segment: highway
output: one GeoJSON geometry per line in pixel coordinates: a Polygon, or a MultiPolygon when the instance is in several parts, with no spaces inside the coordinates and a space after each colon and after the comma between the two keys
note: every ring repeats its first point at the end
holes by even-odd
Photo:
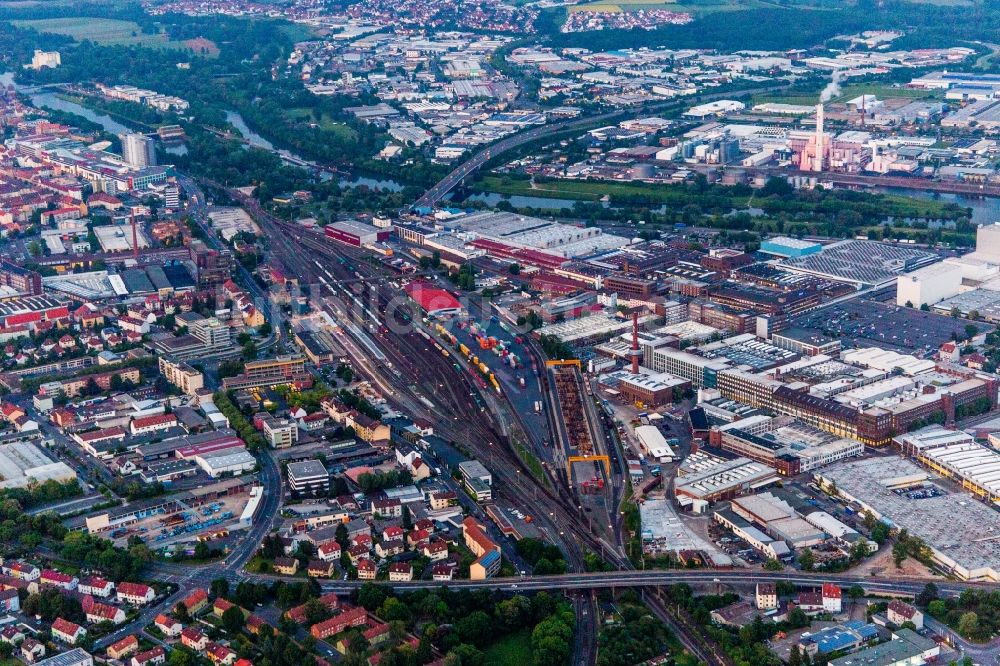
{"type": "MultiPolygon", "coordinates": [[[[449,193],[467,177],[478,171],[485,163],[502,154],[540,138],[553,137],[558,134],[599,125],[610,120],[626,116],[633,117],[650,113],[678,109],[691,100],[678,99],[667,101],[659,101],[642,105],[635,108],[603,113],[540,126],[511,135],[478,151],[462,162],[440,181],[428,190],[410,206],[414,210],[432,207],[447,197],[449,193]]],[[[726,98],[737,98],[787,87],[788,83],[742,90],[705,94],[698,97],[700,102],[726,98]]]]}

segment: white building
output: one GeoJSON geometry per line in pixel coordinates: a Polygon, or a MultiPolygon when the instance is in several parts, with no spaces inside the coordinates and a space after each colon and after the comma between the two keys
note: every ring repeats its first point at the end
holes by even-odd
{"type": "Polygon", "coordinates": [[[918,308],[923,305],[932,305],[942,300],[954,296],[960,292],[963,276],[961,267],[949,262],[940,262],[897,277],[897,305],[918,308]]]}
{"type": "Polygon", "coordinates": [[[635,434],[639,442],[650,457],[658,462],[665,463],[673,461],[675,457],[675,453],[667,443],[662,434],[656,426],[648,425],[644,425],[635,428],[635,434]]]}
{"type": "Polygon", "coordinates": [[[36,49],[34,51],[31,63],[24,66],[27,68],[37,70],[45,68],[56,68],[61,65],[61,57],[60,52],[56,51],[49,52],[36,49]]]}
{"type": "Polygon", "coordinates": [[[244,449],[237,450],[223,450],[214,455],[205,455],[197,456],[194,460],[210,477],[215,478],[225,475],[231,475],[236,476],[253,470],[257,463],[253,455],[244,449]]]}
{"type": "Polygon", "coordinates": [[[121,136],[124,161],[130,166],[134,168],[141,168],[156,165],[155,145],[152,139],[142,134],[134,133],[130,133],[121,136]]]}

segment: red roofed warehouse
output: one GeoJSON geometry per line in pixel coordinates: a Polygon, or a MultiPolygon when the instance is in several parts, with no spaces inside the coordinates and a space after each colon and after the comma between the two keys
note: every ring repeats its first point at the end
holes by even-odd
{"type": "Polygon", "coordinates": [[[429,286],[426,282],[416,281],[406,285],[404,289],[408,296],[413,299],[430,317],[457,314],[462,311],[461,303],[449,292],[443,289],[429,286]]]}
{"type": "Polygon", "coordinates": [[[355,221],[342,221],[328,225],[323,229],[328,238],[350,245],[358,247],[388,240],[390,231],[355,221]]]}

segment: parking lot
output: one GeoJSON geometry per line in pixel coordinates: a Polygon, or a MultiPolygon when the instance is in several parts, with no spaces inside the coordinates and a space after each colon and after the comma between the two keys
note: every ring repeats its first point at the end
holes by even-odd
{"type": "MultiPolygon", "coordinates": [[[[841,339],[845,346],[863,347],[872,346],[918,356],[925,356],[937,350],[943,343],[953,339],[953,335],[965,336],[965,328],[971,322],[942,315],[870,300],[852,300],[819,311],[805,314],[795,319],[794,325],[821,333],[829,337],[841,339]]],[[[994,327],[978,321],[976,325],[980,333],[991,331],[994,327]]]]}
{"type": "Polygon", "coordinates": [[[177,543],[194,542],[200,537],[221,536],[228,532],[227,527],[238,520],[249,499],[249,495],[243,494],[221,498],[204,506],[192,507],[180,512],[168,515],[159,514],[148,517],[130,526],[119,534],[114,535],[117,542],[125,544],[130,536],[136,535],[144,539],[151,548],[158,549],[177,543]]]}

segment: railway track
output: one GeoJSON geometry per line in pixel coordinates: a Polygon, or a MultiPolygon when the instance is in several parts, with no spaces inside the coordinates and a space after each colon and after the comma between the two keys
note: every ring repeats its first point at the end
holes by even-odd
{"type": "MultiPolygon", "coordinates": [[[[464,442],[477,458],[493,462],[496,492],[499,497],[536,515],[553,540],[562,546],[571,569],[583,570],[583,545],[595,552],[607,552],[606,543],[586,528],[587,518],[573,500],[565,472],[556,470],[555,491],[536,479],[518,455],[494,414],[479,407],[473,397],[483,388],[474,384],[467,373],[459,372],[416,333],[403,333],[386,326],[380,337],[382,350],[400,374],[389,382],[398,390],[421,402],[422,395],[410,386],[419,386],[432,395],[443,414],[451,417],[437,420],[453,441],[464,442]],[[532,500],[528,501],[528,493],[522,484],[533,486],[532,500]]],[[[371,275],[370,257],[361,250],[332,242],[322,234],[276,218],[263,209],[255,199],[226,188],[228,192],[243,204],[267,233],[273,255],[286,270],[311,284],[316,284],[321,272],[309,262],[318,261],[343,288],[355,284],[369,285],[376,311],[384,312],[399,294],[390,292],[385,275],[371,275]],[[353,262],[349,269],[342,258],[353,262]]],[[[614,561],[624,560],[620,553],[610,553],[614,561]]],[[[514,422],[520,425],[515,413],[514,422]]]]}

